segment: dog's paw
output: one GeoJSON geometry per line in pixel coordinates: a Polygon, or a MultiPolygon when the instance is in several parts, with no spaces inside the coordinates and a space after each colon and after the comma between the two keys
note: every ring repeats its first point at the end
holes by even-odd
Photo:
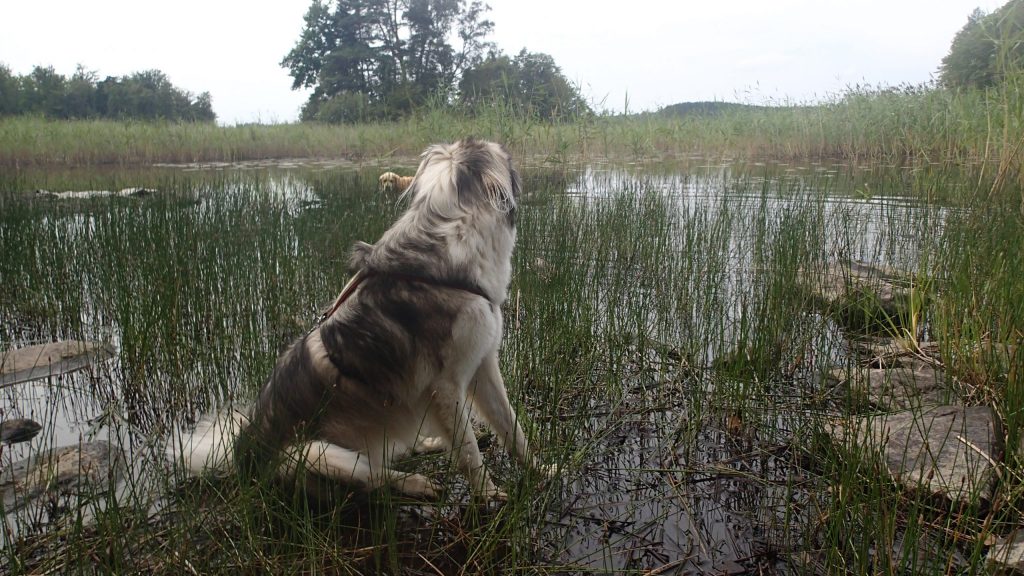
{"type": "Polygon", "coordinates": [[[495,502],[508,502],[508,496],[506,492],[498,488],[492,486],[491,488],[481,493],[480,496],[488,501],[495,502]]]}
{"type": "Polygon", "coordinates": [[[546,479],[550,479],[555,477],[559,474],[560,470],[560,466],[557,464],[548,464],[544,465],[537,465],[536,470],[546,479]]]}
{"type": "Polygon", "coordinates": [[[414,452],[421,454],[440,452],[447,449],[447,443],[439,436],[432,436],[430,437],[420,437],[414,447],[414,452]]]}
{"type": "Polygon", "coordinates": [[[405,494],[414,498],[429,499],[437,499],[443,488],[441,485],[420,474],[408,474],[402,478],[394,481],[393,486],[405,494]]]}
{"type": "Polygon", "coordinates": [[[480,502],[505,502],[509,499],[507,493],[495,486],[489,478],[484,481],[483,485],[473,490],[473,498],[480,502]]]}

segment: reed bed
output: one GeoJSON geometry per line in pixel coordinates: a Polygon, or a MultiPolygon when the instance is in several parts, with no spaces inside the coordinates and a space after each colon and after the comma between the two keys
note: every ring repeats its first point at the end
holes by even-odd
{"type": "Polygon", "coordinates": [[[994,89],[956,91],[932,87],[855,87],[815,104],[780,102],[753,108],[730,108],[720,114],[668,117],[656,114],[580,116],[557,124],[542,122],[500,105],[471,114],[452,108],[424,109],[404,121],[350,125],[290,124],[219,126],[208,124],[192,124],[98,121],[58,121],[33,118],[4,118],[0,120],[0,166],[59,165],[147,165],[157,163],[231,162],[272,158],[327,158],[372,159],[413,157],[429,143],[457,139],[468,134],[503,141],[519,158],[538,158],[554,163],[575,160],[672,158],[693,155],[769,160],[839,160],[876,164],[911,164],[985,165],[1002,179],[1020,179],[1020,156],[1024,149],[1023,74],[1007,74],[1005,83],[994,89]]]}
{"type": "MultiPolygon", "coordinates": [[[[889,479],[875,453],[833,442],[825,432],[860,400],[828,383],[825,373],[853,356],[834,319],[816,308],[796,278],[821,271],[840,254],[890,264],[932,279],[934,310],[917,338],[938,341],[976,402],[991,402],[1007,423],[1007,446],[1017,446],[1021,421],[1020,357],[1015,353],[1022,335],[1020,196],[1011,179],[997,186],[998,170],[922,164],[899,170],[875,163],[801,164],[715,162],[571,163],[580,142],[599,150],[601,130],[618,130],[604,152],[621,153],[631,130],[658,132],[665,122],[597,118],[593,124],[525,129],[516,146],[546,142],[553,150],[545,167],[527,167],[502,361],[510,394],[544,460],[562,465],[561,477],[545,484],[490,445],[484,458],[511,497],[505,505],[474,506],[446,457],[417,457],[408,466],[445,482],[449,491],[436,503],[413,502],[386,491],[367,496],[339,491],[331,502],[311,502],[298,490],[249,484],[232,477],[188,480],[163,460],[163,444],[210,409],[244,403],[255,393],[282,347],[309,325],[346,279],[345,260],[353,241],[375,239],[402,210],[397,200],[377,193],[375,170],[138,170],[4,174],[0,199],[0,341],[7,346],[68,337],[109,339],[119,347],[118,359],[92,372],[54,379],[51,393],[72,403],[60,416],[77,421],[77,434],[109,438],[130,456],[120,488],[76,495],[37,516],[7,516],[0,564],[5,572],[306,573],[667,573],[741,567],[772,573],[869,572],[947,573],[981,571],[986,543],[1019,523],[1020,459],[1012,447],[994,500],[955,509],[929,495],[905,490],[889,479]],[[30,194],[35,187],[113,188],[140,179],[160,192],[148,197],[58,201],[30,194]]],[[[639,140],[631,151],[643,156],[683,150],[686,131],[721,120],[680,120],[663,140],[639,140]]],[[[411,153],[419,147],[379,127],[367,127],[360,154],[411,153]]],[[[251,133],[295,136],[314,130],[322,144],[358,128],[253,127],[251,133]]],[[[420,129],[444,140],[443,119],[438,115],[420,129]]],[[[210,128],[210,134],[241,134],[250,128],[210,128]]],[[[163,152],[135,145],[147,163],[163,152]]],[[[15,394],[4,397],[16,410],[28,405],[15,394]]],[[[166,135],[179,128],[134,126],[166,135]]]]}

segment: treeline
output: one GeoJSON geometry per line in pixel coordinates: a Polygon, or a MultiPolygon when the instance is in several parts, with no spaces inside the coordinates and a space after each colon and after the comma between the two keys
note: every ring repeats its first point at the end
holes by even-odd
{"type": "Polygon", "coordinates": [[[766,110],[767,106],[750,105],[746,104],[718,101],[697,101],[695,102],[682,102],[666,106],[658,110],[658,114],[665,116],[675,117],[698,116],[714,116],[729,113],[766,110]]]}
{"type": "Polygon", "coordinates": [[[1024,0],[1012,0],[990,14],[977,9],[971,14],[966,25],[959,31],[953,40],[948,55],[943,59],[940,71],[940,80],[943,85],[952,88],[989,88],[1006,81],[1008,75],[1019,75],[1024,69],[1024,0]]]}
{"type": "Polygon", "coordinates": [[[454,108],[472,115],[498,106],[499,112],[545,120],[574,118],[591,111],[577,89],[568,81],[550,56],[525,50],[509,58],[487,39],[495,24],[483,17],[489,8],[478,0],[314,0],[305,17],[305,26],[297,43],[281,62],[293,78],[293,87],[314,89],[301,113],[301,119],[334,123],[391,120],[407,117],[419,110],[454,108]]]}
{"type": "Polygon", "coordinates": [[[107,77],[100,81],[97,72],[89,71],[80,65],[70,78],[58,73],[51,67],[36,66],[28,75],[14,75],[8,67],[0,64],[0,116],[33,115],[61,119],[127,119],[199,122],[213,122],[215,118],[210,94],[206,91],[196,96],[173,85],[164,73],[157,70],[150,70],[119,77],[107,77]]]}

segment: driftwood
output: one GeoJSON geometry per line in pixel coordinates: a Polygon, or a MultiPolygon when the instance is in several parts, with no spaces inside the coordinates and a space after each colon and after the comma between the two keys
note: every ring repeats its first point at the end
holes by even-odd
{"type": "Polygon", "coordinates": [[[155,193],[155,189],[140,187],[132,187],[115,191],[109,190],[93,190],[73,191],[53,192],[41,189],[34,192],[39,196],[61,200],[66,200],[87,199],[103,197],[137,197],[149,195],[155,193]]]}

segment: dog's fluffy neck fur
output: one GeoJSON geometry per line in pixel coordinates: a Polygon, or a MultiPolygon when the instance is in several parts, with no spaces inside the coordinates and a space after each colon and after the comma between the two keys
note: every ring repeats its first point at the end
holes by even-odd
{"type": "Polygon", "coordinates": [[[500,147],[487,143],[481,145],[469,140],[461,145],[435,146],[425,151],[419,170],[407,193],[412,196],[410,208],[374,245],[358,243],[353,251],[352,268],[369,273],[418,276],[441,283],[478,287],[493,304],[500,305],[504,302],[511,276],[511,258],[516,238],[514,222],[515,203],[519,185],[514,171],[505,172],[511,177],[496,177],[486,172],[486,167],[497,161],[508,163],[507,156],[500,147]],[[485,194],[460,199],[458,188],[460,180],[464,182],[483,182],[487,189],[485,194]],[[485,197],[490,205],[486,207],[473,203],[473,198],[485,197]]]}

